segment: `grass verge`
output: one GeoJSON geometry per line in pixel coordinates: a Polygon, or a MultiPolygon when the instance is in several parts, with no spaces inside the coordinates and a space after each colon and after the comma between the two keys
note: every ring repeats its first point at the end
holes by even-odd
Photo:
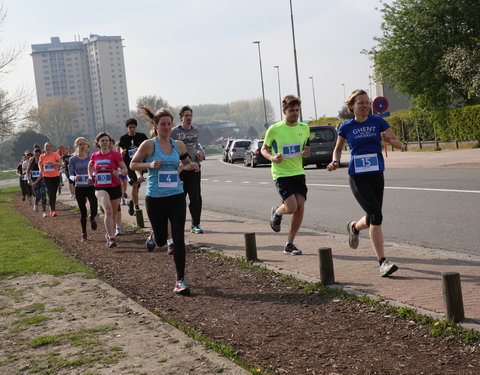
{"type": "Polygon", "coordinates": [[[11,179],[18,178],[18,177],[15,170],[3,170],[1,171],[0,172],[0,181],[2,180],[6,180],[11,179]]]}
{"type": "Polygon", "coordinates": [[[11,206],[13,197],[19,192],[19,187],[7,188],[0,189],[0,221],[2,224],[0,228],[0,280],[9,277],[14,277],[31,274],[63,275],[80,272],[86,273],[88,277],[93,277],[95,274],[93,270],[66,254],[57,246],[53,244],[50,236],[35,229],[27,219],[13,210],[11,206]]]}

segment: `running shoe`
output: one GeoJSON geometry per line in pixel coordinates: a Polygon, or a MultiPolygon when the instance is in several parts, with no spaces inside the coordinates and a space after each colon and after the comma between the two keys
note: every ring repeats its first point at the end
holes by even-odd
{"type": "Polygon", "coordinates": [[[44,216],[44,218],[48,216],[48,215],[44,210],[42,216],[43,218],[44,216]]]}
{"type": "Polygon", "coordinates": [[[81,241],[80,239],[81,242],[86,242],[88,238],[86,233],[83,233],[81,237],[81,241]]]}
{"type": "Polygon", "coordinates": [[[123,193],[123,197],[124,199],[128,198],[128,196],[126,192],[123,193]]]}
{"type": "Polygon", "coordinates": [[[24,196],[22,196],[22,201],[25,201],[26,199],[26,197],[24,196]]]}
{"type": "Polygon", "coordinates": [[[148,252],[152,252],[155,249],[156,245],[155,240],[154,242],[153,237],[154,235],[152,231],[151,233],[147,239],[146,242],[146,247],[148,252]]]}
{"type": "Polygon", "coordinates": [[[173,292],[177,294],[184,295],[190,295],[190,290],[187,283],[185,278],[184,278],[177,281],[174,289],[173,292]]]}
{"type": "Polygon", "coordinates": [[[56,217],[57,216],[56,211],[51,211],[50,214],[52,217],[56,217]]]}
{"type": "Polygon", "coordinates": [[[34,212],[38,213],[38,205],[36,204],[34,204],[33,208],[34,212]]]}
{"type": "Polygon", "coordinates": [[[75,197],[74,193],[70,193],[70,197],[71,199],[75,198],[75,197]]]}
{"type": "Polygon", "coordinates": [[[276,214],[276,210],[279,208],[275,206],[273,206],[271,210],[271,214],[270,223],[271,227],[274,232],[280,232],[281,228],[281,225],[282,215],[280,215],[276,214]]]}
{"type": "Polygon", "coordinates": [[[381,278],[382,277],[386,277],[392,274],[396,271],[398,270],[398,268],[395,264],[388,261],[389,260],[384,260],[380,266],[379,269],[381,278]]]}
{"type": "Polygon", "coordinates": [[[133,216],[135,212],[134,209],[134,204],[132,200],[129,200],[128,203],[128,212],[130,216],[133,216]]]}
{"type": "Polygon", "coordinates": [[[203,229],[196,225],[192,225],[191,228],[191,233],[199,234],[204,233],[203,229]]]}
{"type": "Polygon", "coordinates": [[[174,244],[172,243],[173,244],[168,244],[167,247],[167,254],[169,255],[173,255],[175,251],[174,244]]]}
{"type": "Polygon", "coordinates": [[[97,225],[96,218],[91,218],[90,220],[91,228],[92,230],[96,230],[97,229],[97,225]]]}
{"type": "Polygon", "coordinates": [[[122,198],[121,203],[121,205],[125,206],[126,204],[126,202],[124,198],[122,198]]]}
{"type": "Polygon", "coordinates": [[[302,255],[302,251],[296,247],[293,243],[287,243],[284,248],[284,253],[292,255],[302,255]]]}
{"type": "Polygon", "coordinates": [[[357,248],[359,244],[359,231],[355,232],[354,227],[354,226],[356,222],[352,220],[347,223],[348,240],[349,246],[353,249],[357,249],[357,248]]]}
{"type": "Polygon", "coordinates": [[[121,226],[118,226],[117,224],[115,231],[115,236],[123,235],[122,234],[122,230],[121,226]]]}
{"type": "Polygon", "coordinates": [[[107,242],[106,245],[108,248],[112,248],[117,246],[117,242],[116,244],[114,237],[109,237],[107,233],[105,236],[107,242]]]}

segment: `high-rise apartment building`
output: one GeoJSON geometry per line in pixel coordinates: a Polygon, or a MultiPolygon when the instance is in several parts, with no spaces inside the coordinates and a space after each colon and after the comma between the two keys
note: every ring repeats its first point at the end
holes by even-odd
{"type": "Polygon", "coordinates": [[[129,116],[129,108],[122,40],[121,36],[101,36],[93,34],[81,41],[61,42],[59,37],[52,37],[50,43],[31,45],[38,104],[40,106],[49,99],[55,97],[69,97],[79,106],[79,116],[74,125],[83,134],[90,137],[121,123],[129,116]]]}

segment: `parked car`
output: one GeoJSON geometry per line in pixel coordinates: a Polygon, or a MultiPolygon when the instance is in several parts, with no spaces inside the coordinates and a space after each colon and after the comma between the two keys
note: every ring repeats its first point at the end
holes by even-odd
{"type": "Polygon", "coordinates": [[[311,164],[315,164],[318,169],[324,164],[327,164],[332,161],[332,155],[336,144],[337,134],[335,127],[328,125],[321,125],[319,126],[310,126],[310,132],[309,143],[311,151],[311,155],[307,158],[302,159],[304,166],[311,164]]]}
{"type": "Polygon", "coordinates": [[[250,166],[254,169],[257,165],[264,164],[271,164],[270,160],[266,159],[261,153],[261,149],[264,141],[256,139],[251,142],[249,148],[245,151],[244,164],[246,167],[250,166]]]}
{"type": "Polygon", "coordinates": [[[229,161],[228,160],[228,152],[231,145],[234,140],[235,139],[229,139],[223,148],[223,155],[222,160],[225,162],[229,161]]]}
{"type": "Polygon", "coordinates": [[[239,160],[243,162],[246,149],[250,146],[251,141],[250,140],[242,139],[238,139],[233,141],[228,151],[227,161],[232,164],[239,160]]]}

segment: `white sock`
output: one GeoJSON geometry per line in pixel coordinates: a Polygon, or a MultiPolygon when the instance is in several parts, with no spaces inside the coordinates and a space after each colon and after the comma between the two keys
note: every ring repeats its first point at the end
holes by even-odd
{"type": "Polygon", "coordinates": [[[173,239],[167,239],[167,245],[172,245],[173,243],[173,239]]]}

